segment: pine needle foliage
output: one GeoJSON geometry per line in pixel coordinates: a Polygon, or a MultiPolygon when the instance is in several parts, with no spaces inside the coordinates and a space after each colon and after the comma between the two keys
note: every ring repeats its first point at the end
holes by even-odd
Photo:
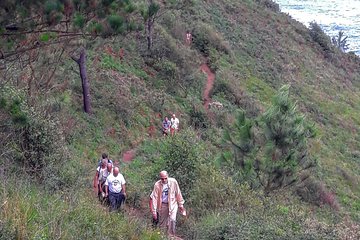
{"type": "Polygon", "coordinates": [[[244,112],[238,115],[237,121],[231,129],[225,132],[224,138],[232,147],[234,151],[234,165],[240,173],[241,178],[249,182],[253,188],[261,188],[267,193],[290,186],[299,181],[301,173],[315,166],[315,160],[309,155],[309,140],[315,137],[315,131],[314,127],[307,123],[304,116],[298,112],[296,103],[291,101],[289,95],[289,86],[285,85],[280,89],[278,93],[274,98],[272,104],[265,113],[257,119],[253,120],[246,119],[244,112]]]}
{"type": "Polygon", "coordinates": [[[313,41],[317,42],[324,52],[327,57],[333,52],[333,48],[331,44],[331,40],[329,36],[325,34],[326,33],[322,30],[320,25],[314,21],[310,23],[309,26],[310,35],[313,41]]]}
{"type": "Polygon", "coordinates": [[[123,34],[130,24],[134,24],[131,18],[136,13],[136,6],[130,1],[105,0],[101,1],[55,0],[24,1],[20,0],[14,1],[2,1],[0,4],[0,44],[2,45],[0,58],[6,59],[31,50],[62,42],[70,41],[86,37],[91,38],[99,36],[104,37],[111,35],[123,34]],[[53,38],[40,38],[45,34],[52,34],[53,38]],[[29,47],[31,42],[33,47],[29,47]]]}

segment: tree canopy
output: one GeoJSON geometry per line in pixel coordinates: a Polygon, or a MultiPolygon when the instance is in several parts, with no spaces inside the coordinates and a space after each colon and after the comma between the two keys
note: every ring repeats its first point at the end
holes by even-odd
{"type": "Polygon", "coordinates": [[[92,38],[98,36],[105,37],[117,34],[122,34],[130,30],[134,30],[137,26],[133,17],[136,7],[132,1],[128,0],[87,0],[85,1],[73,0],[6,0],[0,2],[0,41],[1,51],[0,58],[5,59],[33,49],[40,48],[49,45],[81,38],[86,37],[92,38]]]}

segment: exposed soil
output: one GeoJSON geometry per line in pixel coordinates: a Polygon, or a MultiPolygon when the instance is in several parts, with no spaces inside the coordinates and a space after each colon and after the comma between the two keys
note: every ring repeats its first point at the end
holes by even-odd
{"type": "MultiPolygon", "coordinates": [[[[211,101],[210,93],[213,87],[213,86],[215,79],[215,75],[210,69],[206,63],[205,63],[200,66],[200,70],[207,75],[207,82],[203,92],[203,106],[208,113],[209,105],[211,101]]],[[[130,217],[139,218],[144,218],[144,212],[141,210],[131,207],[124,205],[126,209],[126,211],[130,217]]],[[[135,149],[131,149],[124,152],[122,158],[123,162],[128,163],[132,161],[134,159],[135,155],[135,149]]],[[[155,126],[151,125],[148,129],[148,133],[150,137],[154,136],[155,128],[155,126]]],[[[173,239],[182,240],[182,238],[178,236],[171,236],[170,239],[173,239]]],[[[96,188],[93,189],[96,195],[97,190],[96,188]]],[[[159,113],[159,118],[161,118],[161,116],[159,113]]],[[[145,205],[144,202],[143,205],[145,205]]]]}
{"type": "Polygon", "coordinates": [[[208,110],[209,106],[209,104],[211,101],[210,93],[213,87],[215,79],[215,75],[211,70],[206,63],[203,63],[200,67],[201,71],[207,75],[207,82],[205,88],[203,92],[203,105],[206,111],[208,110]]]}
{"type": "Polygon", "coordinates": [[[130,162],[134,159],[135,155],[135,151],[136,150],[132,149],[130,150],[129,150],[123,153],[123,162],[130,162]]]}

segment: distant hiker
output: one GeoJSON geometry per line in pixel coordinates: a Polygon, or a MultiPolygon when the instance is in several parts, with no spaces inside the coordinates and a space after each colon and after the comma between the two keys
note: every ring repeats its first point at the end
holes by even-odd
{"type": "Polygon", "coordinates": [[[113,164],[113,161],[110,159],[109,159],[107,154],[105,153],[103,153],[101,159],[100,161],[99,159],[98,166],[100,166],[103,159],[106,159],[108,162],[109,163],[113,164]]]}
{"type": "Polygon", "coordinates": [[[170,118],[171,123],[171,127],[170,130],[172,137],[175,133],[176,131],[177,133],[179,126],[179,119],[175,117],[177,116],[174,114],[173,113],[171,120],[170,118]]]}
{"type": "Polygon", "coordinates": [[[125,200],[126,196],[126,188],[125,186],[126,182],[122,174],[120,173],[119,172],[119,168],[115,167],[113,171],[113,174],[111,174],[106,178],[105,185],[106,186],[105,191],[106,192],[105,197],[109,196],[110,208],[110,212],[117,210],[121,207],[122,202],[125,200]]]}
{"type": "Polygon", "coordinates": [[[167,118],[169,117],[165,117],[165,118],[162,123],[162,131],[164,136],[167,136],[170,131],[171,123],[171,121],[167,118]]]}
{"type": "Polygon", "coordinates": [[[189,45],[191,44],[192,40],[192,35],[189,30],[188,32],[187,30],[186,35],[186,44],[189,45]]]}
{"type": "Polygon", "coordinates": [[[181,213],[185,215],[184,200],[181,193],[178,183],[175,178],[169,178],[167,171],[161,171],[159,175],[160,179],[155,184],[152,192],[150,198],[149,204],[152,215],[154,225],[157,225],[161,228],[166,229],[169,235],[175,235],[176,219],[176,215],[179,207],[181,213]]]}

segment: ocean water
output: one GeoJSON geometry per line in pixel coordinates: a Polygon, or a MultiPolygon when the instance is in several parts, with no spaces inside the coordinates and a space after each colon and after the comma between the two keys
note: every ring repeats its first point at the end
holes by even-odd
{"type": "Polygon", "coordinates": [[[304,24],[308,27],[310,22],[315,21],[321,26],[325,33],[331,37],[337,36],[339,31],[343,31],[345,36],[347,36],[347,43],[349,43],[349,50],[354,52],[360,56],[360,0],[275,0],[274,2],[278,3],[282,12],[288,13],[291,17],[304,24]]]}

